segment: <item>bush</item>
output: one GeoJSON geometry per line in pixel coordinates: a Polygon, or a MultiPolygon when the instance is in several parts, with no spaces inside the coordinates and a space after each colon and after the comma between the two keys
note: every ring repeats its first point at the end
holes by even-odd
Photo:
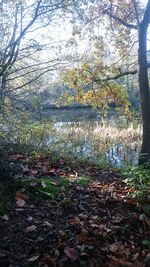
{"type": "Polygon", "coordinates": [[[138,198],[139,200],[146,201],[146,202],[150,200],[150,170],[143,168],[145,167],[140,166],[136,166],[129,169],[127,170],[129,171],[124,173],[124,174],[126,178],[125,181],[131,188],[133,191],[134,192],[130,195],[134,198],[138,198]]]}

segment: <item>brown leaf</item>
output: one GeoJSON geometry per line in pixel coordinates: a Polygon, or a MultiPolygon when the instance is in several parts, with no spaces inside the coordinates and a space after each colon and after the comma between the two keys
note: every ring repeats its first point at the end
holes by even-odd
{"type": "Polygon", "coordinates": [[[50,162],[47,160],[46,162],[45,160],[43,164],[46,166],[50,167],[50,162]]]}
{"type": "Polygon", "coordinates": [[[34,158],[38,160],[42,160],[42,156],[38,155],[37,154],[34,158]]]}
{"type": "Polygon", "coordinates": [[[79,243],[84,243],[88,240],[88,236],[86,234],[80,233],[81,234],[77,235],[76,239],[77,239],[79,243]]]}
{"type": "Polygon", "coordinates": [[[133,263],[132,267],[143,267],[143,263],[139,261],[137,261],[133,263]]]}
{"type": "Polygon", "coordinates": [[[29,197],[21,192],[22,191],[17,191],[15,197],[16,200],[20,199],[27,200],[29,199],[29,197]]]}
{"type": "Polygon", "coordinates": [[[79,254],[77,250],[73,248],[69,247],[65,247],[64,252],[68,257],[69,259],[70,257],[71,261],[75,261],[79,258],[79,254]]]}
{"type": "Polygon", "coordinates": [[[76,218],[72,219],[69,220],[69,224],[74,225],[76,225],[80,224],[80,220],[77,216],[76,218]]]}
{"type": "Polygon", "coordinates": [[[52,267],[56,267],[56,264],[53,258],[49,255],[45,255],[42,260],[48,264],[48,266],[52,267]]]}
{"type": "Polygon", "coordinates": [[[107,266],[110,267],[132,267],[133,266],[132,263],[129,262],[122,259],[113,257],[108,257],[112,260],[110,261],[109,261],[107,266]]]}
{"type": "Polygon", "coordinates": [[[79,215],[79,217],[81,220],[85,220],[89,217],[87,215],[82,213],[82,214],[79,215]]]}

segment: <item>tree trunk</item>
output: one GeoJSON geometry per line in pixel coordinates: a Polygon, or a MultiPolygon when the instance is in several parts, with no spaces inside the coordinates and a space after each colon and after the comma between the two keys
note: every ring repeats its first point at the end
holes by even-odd
{"type": "Polygon", "coordinates": [[[139,164],[148,164],[148,162],[150,166],[150,94],[148,77],[147,56],[147,31],[148,25],[144,21],[140,24],[139,29],[139,48],[138,53],[139,73],[139,84],[141,99],[141,106],[143,125],[143,131],[142,146],[139,160],[139,164]]]}

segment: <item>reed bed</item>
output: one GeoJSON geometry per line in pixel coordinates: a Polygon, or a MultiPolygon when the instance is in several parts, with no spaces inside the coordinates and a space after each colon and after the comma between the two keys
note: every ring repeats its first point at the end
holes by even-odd
{"type": "Polygon", "coordinates": [[[135,125],[131,124],[125,128],[118,128],[114,123],[107,125],[95,124],[91,124],[85,123],[70,124],[61,125],[60,127],[56,127],[56,135],[57,143],[60,152],[69,153],[74,155],[80,158],[89,158],[95,161],[106,161],[113,164],[117,165],[121,165],[125,163],[129,163],[133,164],[137,163],[138,155],[141,143],[142,130],[141,125],[135,125]]]}

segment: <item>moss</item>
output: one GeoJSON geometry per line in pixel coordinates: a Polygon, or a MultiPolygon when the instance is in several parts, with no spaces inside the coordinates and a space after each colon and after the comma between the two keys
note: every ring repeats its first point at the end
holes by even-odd
{"type": "Polygon", "coordinates": [[[80,185],[84,187],[88,186],[90,179],[89,177],[79,177],[71,179],[72,178],[61,177],[57,177],[59,178],[55,178],[55,180],[51,178],[44,178],[24,179],[19,179],[11,182],[3,191],[0,197],[0,216],[6,214],[9,207],[10,202],[16,201],[15,200],[15,196],[17,191],[21,191],[22,192],[29,197],[29,201],[33,202],[33,203],[38,201],[50,199],[55,200],[58,196],[62,188],[62,186],[64,190],[68,190],[69,186],[70,186],[71,182],[76,182],[80,184],[80,185]]]}

